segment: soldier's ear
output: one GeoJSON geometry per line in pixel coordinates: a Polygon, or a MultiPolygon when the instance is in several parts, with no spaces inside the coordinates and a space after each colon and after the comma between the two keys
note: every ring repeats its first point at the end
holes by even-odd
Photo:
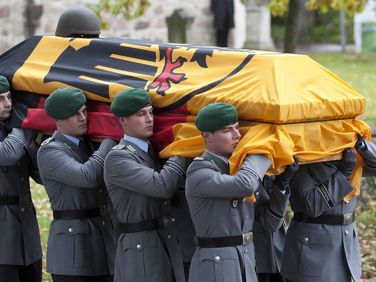
{"type": "Polygon", "coordinates": [[[212,142],[209,140],[211,140],[210,136],[211,136],[210,132],[202,132],[202,135],[205,140],[205,141],[207,144],[212,142]]]}
{"type": "Polygon", "coordinates": [[[62,120],[57,120],[59,119],[55,120],[57,129],[59,130],[60,127],[61,129],[62,124],[62,120]]]}
{"type": "Polygon", "coordinates": [[[124,128],[126,126],[127,122],[127,118],[125,117],[118,117],[118,120],[121,126],[122,125],[124,128]]]}

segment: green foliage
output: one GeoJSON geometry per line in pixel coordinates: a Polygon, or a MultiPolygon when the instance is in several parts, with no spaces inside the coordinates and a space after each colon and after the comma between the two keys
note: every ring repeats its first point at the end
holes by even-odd
{"type": "Polygon", "coordinates": [[[150,5],[149,0],[99,0],[98,5],[91,5],[90,8],[97,14],[101,21],[102,28],[107,28],[109,24],[103,20],[102,13],[105,12],[109,12],[114,15],[118,15],[121,14],[124,18],[128,20],[136,18],[142,15],[145,11],[150,5]]]}
{"type": "Polygon", "coordinates": [[[326,13],[331,9],[337,10],[344,9],[345,12],[350,15],[354,15],[355,13],[360,12],[363,10],[367,2],[367,0],[308,0],[306,4],[307,9],[310,10],[319,10],[324,13],[326,13]]]}
{"type": "Polygon", "coordinates": [[[283,43],[285,35],[285,25],[286,15],[285,15],[281,17],[272,17],[271,31],[271,35],[276,46],[280,46],[283,43]]]}
{"type": "MultiPolygon", "coordinates": [[[[315,12],[315,23],[309,33],[303,39],[304,43],[309,43],[313,42],[318,43],[336,43],[340,42],[340,33],[339,35],[340,24],[339,15],[337,11],[332,10],[324,14],[318,11],[315,12]]],[[[346,35],[348,43],[353,43],[353,26],[354,22],[352,16],[346,15],[346,35]]]]}
{"type": "MultiPolygon", "coordinates": [[[[364,8],[368,0],[308,0],[306,3],[306,8],[309,10],[318,10],[322,12],[322,13],[326,13],[330,10],[338,10],[342,9],[349,15],[353,15],[357,12],[361,12],[364,8]]],[[[288,10],[288,6],[289,0],[272,0],[269,4],[269,8],[273,16],[283,16],[288,10]]]]}
{"type": "Polygon", "coordinates": [[[289,0],[272,0],[268,5],[269,8],[273,16],[282,16],[286,14],[288,10],[288,6],[289,0]]]}
{"type": "MultiPolygon", "coordinates": [[[[338,44],[340,41],[340,36],[339,31],[340,27],[339,12],[332,10],[327,13],[322,13],[319,11],[314,11],[314,23],[310,29],[297,41],[300,43],[334,43],[338,44]]],[[[271,32],[272,38],[278,47],[283,42],[284,38],[285,23],[286,15],[280,17],[272,17],[272,21],[271,32]]],[[[353,43],[354,38],[353,33],[354,29],[353,28],[354,20],[352,16],[346,15],[346,21],[345,19],[346,29],[346,33],[347,43],[349,44],[353,43]]]]}

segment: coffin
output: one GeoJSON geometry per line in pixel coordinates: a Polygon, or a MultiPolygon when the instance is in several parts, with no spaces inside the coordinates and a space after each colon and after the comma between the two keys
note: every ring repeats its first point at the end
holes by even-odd
{"type": "MultiPolygon", "coordinates": [[[[223,48],[162,43],[139,40],[114,38],[92,39],[76,39],[51,36],[32,36],[0,56],[0,72],[11,81],[15,113],[12,118],[13,126],[31,128],[43,132],[53,132],[54,123],[43,110],[44,99],[57,88],[67,86],[81,88],[89,100],[89,135],[101,138],[109,136],[119,139],[122,135],[122,131],[116,119],[109,111],[109,104],[119,92],[129,87],[142,88],[150,92],[155,113],[155,133],[152,140],[163,158],[176,155],[195,157],[204,151],[203,139],[193,123],[195,115],[204,106],[213,102],[226,102],[235,105],[239,113],[242,139],[230,160],[231,172],[235,174],[247,153],[264,153],[274,161],[268,173],[279,174],[286,165],[292,163],[292,155],[298,155],[301,164],[340,158],[343,149],[353,147],[358,135],[370,138],[370,130],[367,124],[355,118],[365,111],[365,98],[344,81],[306,55],[291,54],[223,48]]],[[[360,161],[352,179],[354,194],[358,192],[361,174],[360,161]]]]}

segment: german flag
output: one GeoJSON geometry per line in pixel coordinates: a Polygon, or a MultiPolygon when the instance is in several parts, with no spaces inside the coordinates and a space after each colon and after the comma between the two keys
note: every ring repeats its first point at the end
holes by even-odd
{"type": "MultiPolygon", "coordinates": [[[[193,157],[201,154],[204,149],[203,139],[193,123],[195,115],[204,106],[213,102],[226,102],[236,106],[240,120],[242,139],[230,160],[232,174],[236,172],[247,153],[262,153],[270,157],[274,163],[268,173],[279,174],[287,164],[293,163],[292,156],[297,155],[301,163],[307,163],[333,159],[338,159],[343,149],[354,146],[358,135],[370,138],[370,128],[363,122],[355,118],[365,110],[365,98],[345,82],[306,55],[302,55],[152,42],[140,40],[113,38],[94,39],[66,38],[51,36],[32,36],[0,56],[0,73],[6,76],[11,82],[15,102],[12,122],[15,127],[31,128],[43,132],[53,132],[54,123],[43,110],[45,98],[57,88],[67,86],[75,87],[84,91],[88,99],[89,123],[89,135],[102,138],[110,136],[119,139],[123,133],[116,119],[109,111],[109,104],[119,92],[129,87],[146,89],[150,93],[155,113],[155,133],[152,140],[162,157],[180,155],[193,157]]],[[[353,176],[354,194],[359,192],[361,172],[360,163],[353,176]]]]}

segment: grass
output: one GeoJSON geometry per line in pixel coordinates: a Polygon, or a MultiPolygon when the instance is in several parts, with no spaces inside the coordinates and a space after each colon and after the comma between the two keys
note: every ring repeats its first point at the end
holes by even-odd
{"type": "Polygon", "coordinates": [[[45,190],[43,186],[38,184],[31,180],[31,188],[33,199],[33,201],[37,211],[37,216],[40,230],[42,247],[43,251],[43,277],[42,282],[48,282],[52,281],[51,275],[45,272],[46,266],[46,253],[50,222],[52,221],[52,212],[48,198],[45,190]]]}
{"type": "MultiPolygon", "coordinates": [[[[312,54],[311,57],[336,74],[365,96],[367,100],[367,106],[366,111],[360,118],[368,122],[371,126],[376,125],[376,55],[369,55],[357,56],[353,54],[331,53],[325,54],[312,54]]],[[[376,276],[376,242],[375,238],[376,230],[376,202],[375,191],[376,183],[375,178],[369,178],[364,181],[362,196],[360,197],[357,212],[357,219],[359,230],[363,269],[363,278],[370,278],[376,276]]],[[[38,212],[38,218],[41,234],[44,258],[44,265],[45,267],[46,249],[48,235],[49,225],[52,219],[52,215],[48,199],[43,186],[33,183],[32,186],[33,199],[38,212]]],[[[43,282],[52,281],[50,275],[44,272],[43,277],[43,282]]]]}

